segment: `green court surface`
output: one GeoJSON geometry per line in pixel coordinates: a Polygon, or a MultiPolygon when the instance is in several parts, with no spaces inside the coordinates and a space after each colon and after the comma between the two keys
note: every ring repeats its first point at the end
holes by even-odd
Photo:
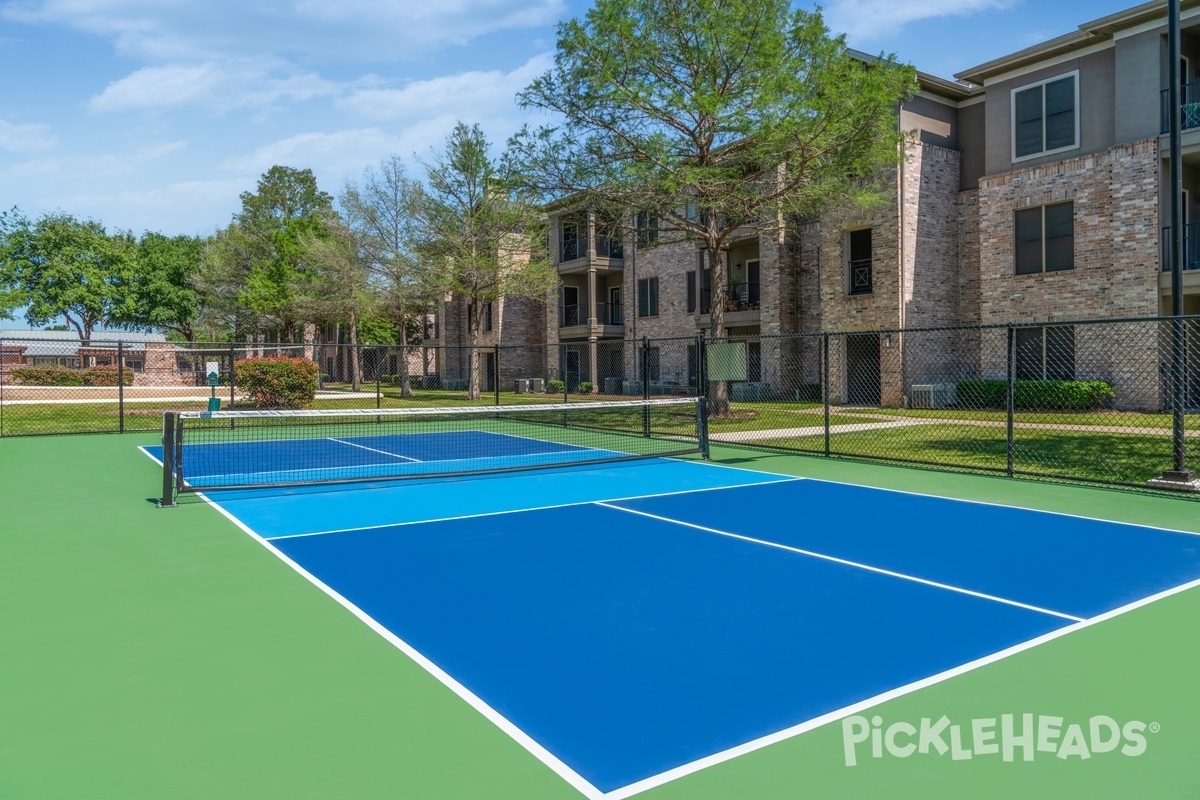
{"type": "MultiPolygon", "coordinates": [[[[169,511],[155,508],[162,473],[135,446],[156,443],[153,434],[0,439],[0,798],[290,798],[566,800],[583,796],[445,686],[208,505],[193,500],[169,511]]],[[[1194,798],[1200,796],[1200,635],[1200,590],[1192,588],[859,712],[888,726],[946,718],[968,739],[974,720],[999,730],[1002,715],[1060,723],[1060,745],[1072,724],[1080,726],[1085,746],[1005,761],[1000,754],[871,754],[870,742],[857,746],[855,765],[847,766],[843,722],[836,721],[636,794],[646,800],[905,798],[1194,798]],[[1142,753],[1088,747],[1091,719],[1145,725],[1142,753]]],[[[1200,532],[1200,502],[1148,494],[830,461],[714,446],[714,460],[732,466],[1200,532]]]]}

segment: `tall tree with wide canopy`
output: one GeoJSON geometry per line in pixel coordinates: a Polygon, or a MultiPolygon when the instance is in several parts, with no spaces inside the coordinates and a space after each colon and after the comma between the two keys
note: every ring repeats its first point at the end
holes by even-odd
{"type": "Polygon", "coordinates": [[[412,396],[407,356],[414,329],[419,330],[419,321],[434,302],[437,292],[435,273],[419,251],[420,233],[418,213],[425,196],[419,183],[408,177],[404,163],[399,157],[393,155],[381,161],[377,169],[366,168],[361,185],[347,182],[340,199],[340,204],[352,229],[356,234],[371,272],[371,284],[376,287],[382,310],[395,325],[401,348],[399,364],[401,396],[412,396]]]}
{"type": "MultiPolygon", "coordinates": [[[[885,185],[874,177],[901,157],[902,134],[897,125],[897,103],[917,90],[915,71],[886,57],[864,60],[848,50],[842,37],[831,36],[819,12],[792,8],[788,0],[598,0],[585,17],[559,24],[555,66],[519,94],[521,106],[553,113],[556,123],[518,133],[509,149],[528,185],[548,200],[572,196],[614,219],[628,220],[635,211],[657,220],[659,244],[689,238],[703,247],[712,272],[711,333],[723,336],[728,245],[745,231],[778,231],[790,220],[835,206],[868,206],[882,198],[885,185]]],[[[717,415],[728,412],[728,385],[720,380],[709,387],[710,410],[717,415]]]]}
{"type": "Polygon", "coordinates": [[[444,150],[426,165],[426,191],[416,207],[422,250],[437,273],[437,283],[446,291],[464,296],[470,308],[468,327],[471,345],[467,398],[474,400],[480,397],[482,381],[479,345],[487,305],[505,297],[527,297],[544,301],[559,281],[549,257],[544,217],[540,209],[517,194],[505,174],[491,156],[489,143],[478,125],[469,127],[460,121],[447,138],[444,150]]]}
{"type": "Polygon", "coordinates": [[[305,277],[301,256],[301,240],[319,228],[321,217],[333,211],[333,197],[319,189],[312,171],[275,165],[261,176],[254,192],[245,192],[240,196],[242,207],[229,228],[214,237],[205,253],[206,267],[201,273],[202,281],[212,277],[212,284],[201,282],[202,291],[218,292],[232,285],[238,286],[236,302],[247,310],[260,329],[266,326],[275,327],[286,341],[295,341],[301,319],[296,288],[305,277]]]}
{"type": "Polygon", "coordinates": [[[197,320],[201,317],[203,296],[193,287],[192,280],[200,264],[203,241],[199,237],[182,235],[170,237],[156,232],[145,232],[137,244],[135,266],[125,287],[125,296],[118,316],[112,322],[120,327],[160,330],[176,334],[186,341],[195,341],[197,320]]]}
{"type": "Polygon", "coordinates": [[[130,232],[108,233],[101,221],[80,220],[68,214],[55,211],[32,222],[20,215],[6,217],[2,251],[0,257],[9,291],[26,303],[25,318],[30,325],[41,326],[61,317],[83,342],[89,340],[97,327],[121,318],[127,313],[127,288],[136,264],[136,241],[130,232]]]}

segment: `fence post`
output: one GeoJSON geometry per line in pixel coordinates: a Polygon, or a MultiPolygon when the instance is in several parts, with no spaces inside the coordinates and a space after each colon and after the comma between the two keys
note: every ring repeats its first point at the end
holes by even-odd
{"type": "Polygon", "coordinates": [[[703,398],[707,401],[706,359],[706,337],[705,330],[701,328],[697,337],[697,396],[703,398]]]}
{"type": "Polygon", "coordinates": [[[117,365],[118,389],[118,406],[119,432],[124,434],[125,428],[124,387],[124,351],[123,340],[118,340],[117,365]]]}
{"type": "Polygon", "coordinates": [[[830,337],[829,333],[824,333],[822,342],[823,360],[822,392],[824,423],[824,455],[828,457],[831,453],[829,385],[830,369],[830,337]]]}
{"type": "MultiPolygon", "coordinates": [[[[235,409],[236,395],[236,372],[235,368],[236,360],[235,344],[232,340],[229,344],[229,373],[230,395],[230,410],[235,409]]],[[[230,427],[232,430],[235,426],[235,419],[230,416],[230,427]]]]}
{"type": "Polygon", "coordinates": [[[1015,330],[1010,323],[1006,328],[1007,335],[1006,354],[1007,391],[1006,396],[1007,474],[1011,478],[1014,474],[1014,451],[1015,447],[1014,436],[1015,382],[1015,330]]]}
{"type": "MultiPolygon", "coordinates": [[[[643,400],[648,400],[650,396],[649,389],[649,366],[650,362],[649,355],[649,337],[644,335],[642,340],[641,366],[643,393],[643,400]]],[[[650,422],[649,407],[644,405],[642,414],[643,418],[643,435],[648,438],[650,435],[650,422]]]]}
{"type": "Polygon", "coordinates": [[[500,345],[497,343],[494,347],[493,372],[494,396],[494,403],[497,407],[501,405],[500,394],[500,345]]]}
{"type": "MultiPolygon", "coordinates": [[[[381,372],[382,352],[380,346],[375,346],[375,366],[376,388],[376,408],[381,409],[381,372]]],[[[360,352],[360,366],[362,360],[360,352]]]]}

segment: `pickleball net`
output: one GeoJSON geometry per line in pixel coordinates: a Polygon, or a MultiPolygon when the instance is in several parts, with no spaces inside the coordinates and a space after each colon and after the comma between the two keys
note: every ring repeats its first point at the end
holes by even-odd
{"type": "Polygon", "coordinates": [[[438,408],[182,412],[166,412],[163,423],[163,506],[173,505],[176,495],[191,492],[311,485],[503,472],[693,454],[708,454],[704,401],[700,398],[666,398],[624,401],[438,408]]]}

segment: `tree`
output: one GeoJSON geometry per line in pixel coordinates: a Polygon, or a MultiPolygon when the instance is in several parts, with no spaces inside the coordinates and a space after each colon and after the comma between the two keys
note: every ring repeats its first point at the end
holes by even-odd
{"type": "Polygon", "coordinates": [[[464,295],[470,309],[469,320],[470,351],[468,399],[479,399],[481,387],[481,366],[478,348],[486,306],[505,296],[545,299],[559,280],[549,258],[544,216],[538,207],[520,197],[489,155],[490,146],[478,125],[469,127],[460,121],[448,137],[444,149],[426,168],[427,191],[418,201],[416,210],[421,232],[421,244],[438,276],[437,283],[447,291],[464,295]]]}
{"type": "Polygon", "coordinates": [[[115,324],[128,328],[155,329],[175,333],[187,341],[195,341],[196,324],[201,315],[202,297],[193,286],[192,279],[200,265],[203,242],[199,237],[182,235],[171,237],[155,232],[145,232],[137,244],[136,265],[126,285],[121,315],[113,319],[115,324]]]}
{"type": "Polygon", "coordinates": [[[340,217],[331,211],[321,221],[319,226],[300,240],[301,261],[305,266],[303,284],[293,290],[300,308],[308,312],[310,319],[329,318],[344,319],[348,322],[352,390],[356,392],[361,388],[361,370],[358,333],[361,318],[372,315],[377,306],[377,299],[370,284],[370,259],[357,233],[340,217]]]}
{"type": "Polygon", "coordinates": [[[286,341],[294,341],[300,319],[295,289],[304,279],[300,240],[315,231],[323,215],[332,212],[332,196],[318,189],[313,172],[276,165],[260,177],[255,191],[241,194],[242,211],[234,216],[233,224],[208,245],[199,288],[205,292],[220,293],[237,286],[236,303],[250,314],[237,313],[239,325],[248,323],[259,330],[266,326],[275,327],[286,341]]]}
{"type": "Polygon", "coordinates": [[[19,210],[14,207],[6,212],[0,212],[0,320],[14,319],[13,312],[25,305],[25,299],[12,269],[12,261],[8,254],[9,235],[17,226],[17,221],[23,218],[19,210]]]}
{"type": "Polygon", "coordinates": [[[45,215],[32,224],[20,214],[6,221],[3,256],[8,296],[26,301],[25,319],[31,325],[44,325],[61,316],[84,342],[90,339],[96,327],[123,317],[129,312],[126,292],[136,261],[136,242],[130,232],[108,233],[101,222],[90,220],[79,220],[68,214],[57,212],[45,215]]]}
{"type": "MultiPolygon", "coordinates": [[[[898,162],[902,141],[895,115],[897,102],[917,91],[915,71],[886,57],[865,61],[847,50],[843,37],[831,37],[819,12],[791,8],[788,0],[598,0],[584,18],[559,25],[555,68],[538,78],[518,96],[522,106],[554,113],[562,123],[518,133],[509,149],[528,186],[550,199],[572,196],[607,215],[628,220],[633,211],[657,219],[660,243],[691,238],[703,247],[712,272],[711,333],[723,337],[728,243],[743,230],[778,231],[791,219],[816,214],[834,204],[866,207],[883,197],[882,167],[898,162]]],[[[728,385],[718,380],[709,389],[710,413],[728,413],[728,385]]]]}
{"type": "Polygon", "coordinates": [[[419,235],[416,213],[423,197],[420,185],[408,177],[402,160],[394,155],[380,162],[378,170],[366,168],[361,186],[347,182],[340,201],[350,224],[358,235],[372,272],[373,283],[378,286],[381,305],[395,326],[401,348],[399,367],[402,396],[412,396],[407,357],[414,327],[419,330],[419,321],[432,304],[436,291],[433,272],[418,251],[419,235]]]}

